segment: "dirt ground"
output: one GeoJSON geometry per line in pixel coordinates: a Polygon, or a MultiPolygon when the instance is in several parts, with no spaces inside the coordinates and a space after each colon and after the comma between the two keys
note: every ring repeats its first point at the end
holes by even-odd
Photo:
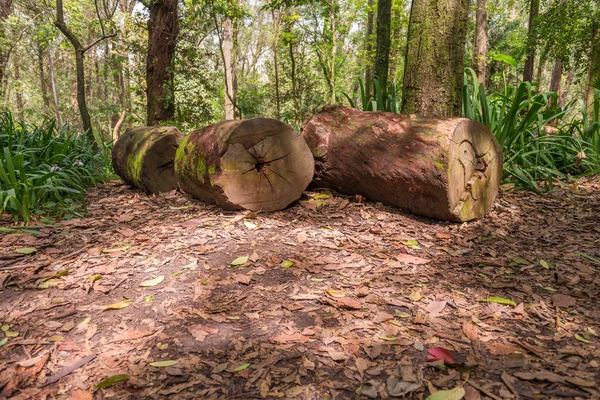
{"type": "Polygon", "coordinates": [[[429,220],[357,198],[310,192],[285,211],[273,213],[224,212],[217,207],[194,202],[177,193],[151,197],[114,181],[88,193],[89,216],[41,227],[2,233],[0,261],[0,399],[226,399],[293,398],[300,399],[407,398],[422,399],[437,391],[436,399],[465,399],[562,398],[598,399],[600,389],[600,176],[541,195],[503,189],[491,215],[480,221],[460,224],[429,220]]]}

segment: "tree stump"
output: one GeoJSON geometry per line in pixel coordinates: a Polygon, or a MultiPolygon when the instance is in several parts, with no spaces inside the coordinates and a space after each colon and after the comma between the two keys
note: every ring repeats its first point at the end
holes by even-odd
{"type": "Polygon", "coordinates": [[[276,120],[264,118],[257,118],[248,120],[224,121],[193,132],[182,141],[175,158],[175,170],[182,190],[193,197],[205,202],[214,203],[229,210],[244,209],[259,211],[274,211],[282,209],[299,198],[312,179],[314,171],[314,161],[311,153],[302,136],[288,125],[276,120]]]}
{"type": "Polygon", "coordinates": [[[166,192],[176,189],[178,185],[174,170],[174,162],[175,154],[179,144],[184,136],[174,127],[147,127],[143,126],[127,130],[113,146],[112,161],[115,172],[127,183],[150,193],[166,192]]]}
{"type": "Polygon", "coordinates": [[[303,124],[302,133],[315,158],[315,177],[312,186],[331,188],[346,194],[360,194],[369,199],[405,209],[415,214],[444,220],[465,221],[483,217],[490,211],[498,191],[502,176],[503,161],[500,147],[493,135],[485,125],[465,118],[431,118],[380,112],[363,112],[343,106],[328,106],[303,124]]]}

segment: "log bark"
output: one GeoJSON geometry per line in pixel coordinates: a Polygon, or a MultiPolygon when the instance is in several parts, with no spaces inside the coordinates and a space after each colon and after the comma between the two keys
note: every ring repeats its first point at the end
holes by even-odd
{"type": "Polygon", "coordinates": [[[362,112],[343,106],[326,107],[303,125],[302,134],[315,158],[315,178],[312,185],[316,187],[328,187],[347,194],[360,194],[372,200],[405,209],[415,214],[443,220],[466,221],[483,217],[491,210],[502,176],[502,156],[500,147],[490,131],[483,124],[463,118],[431,118],[382,112],[362,112]]]}
{"type": "Polygon", "coordinates": [[[174,170],[174,159],[177,148],[184,136],[174,127],[147,127],[143,126],[127,130],[118,140],[113,147],[112,161],[115,172],[127,183],[150,193],[166,192],[177,188],[178,186],[174,170]]]}
{"type": "Polygon", "coordinates": [[[314,161],[310,151],[301,135],[286,124],[276,120],[264,118],[257,118],[249,120],[224,121],[193,132],[184,139],[177,152],[175,162],[175,169],[181,189],[193,197],[205,202],[214,203],[226,209],[245,209],[270,212],[282,209],[299,198],[312,179],[314,168],[314,161]]]}

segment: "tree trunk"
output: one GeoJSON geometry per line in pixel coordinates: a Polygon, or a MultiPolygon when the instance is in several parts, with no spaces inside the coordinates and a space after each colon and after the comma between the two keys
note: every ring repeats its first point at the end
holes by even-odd
{"type": "Polygon", "coordinates": [[[414,113],[431,116],[459,116],[462,111],[462,97],[464,58],[469,0],[413,0],[410,15],[404,76],[402,113],[414,113]]]}
{"type": "MultiPolygon", "coordinates": [[[[4,39],[5,32],[4,22],[12,12],[12,0],[0,0],[0,38],[4,39]]],[[[3,86],[5,73],[8,60],[9,56],[7,47],[4,43],[0,43],[0,88],[3,86]]]]}
{"type": "Polygon", "coordinates": [[[293,42],[291,39],[288,46],[290,58],[291,77],[292,87],[292,93],[294,105],[294,113],[296,121],[300,120],[299,115],[300,111],[299,100],[297,95],[296,70],[296,65],[293,47],[293,42]]]}
{"type": "Polygon", "coordinates": [[[59,130],[62,127],[60,115],[59,102],[57,94],[55,79],[53,66],[52,59],[51,51],[49,49],[48,54],[48,65],[51,85],[53,97],[53,102],[56,121],[56,126],[59,130]]]}
{"type": "Polygon", "coordinates": [[[564,90],[561,90],[561,92],[558,99],[558,106],[562,108],[564,105],[573,80],[574,78],[575,69],[571,68],[565,82],[564,90]]]}
{"type": "Polygon", "coordinates": [[[371,85],[373,78],[373,64],[371,60],[372,55],[373,51],[373,39],[374,13],[374,0],[368,0],[367,21],[366,26],[365,51],[365,55],[364,62],[366,63],[365,72],[365,77],[364,86],[366,99],[369,100],[371,96],[371,85]]]}
{"type": "Polygon", "coordinates": [[[487,42],[487,23],[486,0],[477,0],[476,11],[476,25],[474,35],[474,43],[473,68],[477,75],[478,81],[480,84],[485,82],[486,74],[486,64],[487,42]]]}
{"type": "Polygon", "coordinates": [[[44,60],[44,49],[38,41],[37,46],[38,65],[40,76],[40,85],[44,107],[45,111],[50,108],[50,99],[48,93],[47,84],[47,80],[44,65],[45,65],[44,60]]]}
{"type": "Polygon", "coordinates": [[[416,214],[444,220],[465,221],[485,216],[491,209],[502,178],[502,156],[500,147],[489,129],[483,124],[463,118],[431,118],[383,112],[362,112],[343,106],[329,106],[303,124],[302,133],[315,158],[315,177],[312,185],[318,187],[328,187],[347,194],[360,194],[372,200],[399,207],[416,214]]]}
{"type": "MultiPolygon", "coordinates": [[[[592,24],[591,41],[588,63],[588,71],[586,93],[586,107],[591,115],[592,109],[592,105],[594,101],[594,95],[595,89],[591,85],[595,82],[600,84],[600,23],[597,18],[592,24]]],[[[600,16],[600,11],[595,15],[600,16]]]]}
{"type": "Polygon", "coordinates": [[[528,28],[528,34],[526,50],[527,58],[524,66],[523,81],[526,82],[531,82],[533,78],[534,65],[535,53],[535,20],[539,12],[540,0],[530,0],[530,6],[528,28]]]}
{"type": "Polygon", "coordinates": [[[15,89],[15,94],[17,110],[17,117],[20,122],[25,122],[24,113],[24,104],[22,95],[23,91],[21,85],[20,69],[21,63],[20,58],[18,52],[15,52],[14,61],[14,80],[17,87],[15,89]]]}
{"type": "Polygon", "coordinates": [[[177,37],[179,32],[178,9],[178,0],[159,0],[150,2],[150,16],[148,22],[148,51],[146,65],[147,124],[151,126],[161,122],[172,120],[175,112],[175,95],[173,87],[173,71],[172,62],[175,52],[177,37]]]}
{"type": "Polygon", "coordinates": [[[214,203],[226,209],[245,209],[270,212],[282,209],[299,198],[311,180],[314,172],[314,161],[311,153],[301,135],[285,124],[277,120],[262,118],[249,119],[251,120],[224,121],[193,132],[184,139],[177,152],[175,162],[175,170],[182,190],[194,197],[205,202],[214,203]]]}
{"type": "Polygon", "coordinates": [[[76,60],[76,70],[77,92],[77,101],[82,123],[83,131],[89,138],[91,142],[95,142],[95,138],[93,134],[93,130],[91,122],[91,118],[87,107],[86,98],[85,73],[84,68],[84,53],[82,49],[76,50],[75,58],[76,60]]]}
{"type": "MultiPolygon", "coordinates": [[[[554,92],[560,97],[562,74],[562,64],[560,60],[556,60],[553,67],[549,91],[554,92]]],[[[556,103],[553,96],[550,100],[550,105],[555,107],[556,103]]]]}
{"type": "Polygon", "coordinates": [[[113,146],[112,161],[115,172],[128,184],[141,189],[149,193],[167,192],[176,189],[178,185],[174,170],[174,162],[175,154],[183,136],[175,127],[139,127],[126,131],[113,146]]]}
{"type": "Polygon", "coordinates": [[[228,16],[225,20],[223,30],[223,54],[225,82],[225,120],[231,120],[235,119],[235,110],[234,105],[235,101],[233,91],[233,82],[232,43],[232,19],[228,16]]]}
{"type": "Polygon", "coordinates": [[[272,7],[271,11],[273,26],[273,49],[274,63],[275,85],[276,113],[276,119],[281,120],[280,96],[279,83],[279,75],[278,52],[279,24],[275,18],[275,11],[272,7]]]}
{"type": "Polygon", "coordinates": [[[335,9],[335,0],[330,0],[330,18],[331,40],[332,49],[331,52],[330,75],[329,76],[330,80],[329,84],[330,90],[330,98],[329,100],[330,104],[335,104],[336,100],[335,88],[336,86],[336,75],[335,77],[336,69],[337,45],[336,16],[335,9]]]}
{"type": "MultiPolygon", "coordinates": [[[[376,37],[377,35],[376,51],[375,74],[377,76],[384,101],[387,97],[389,63],[391,22],[391,14],[392,0],[378,0],[376,37]]],[[[383,107],[384,103],[380,106],[383,107]]]]}

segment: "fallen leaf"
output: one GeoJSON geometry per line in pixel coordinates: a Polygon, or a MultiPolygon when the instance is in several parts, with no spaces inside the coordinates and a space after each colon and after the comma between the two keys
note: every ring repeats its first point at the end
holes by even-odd
{"type": "Polygon", "coordinates": [[[103,306],[103,311],[110,310],[117,310],[122,309],[132,304],[134,302],[124,297],[123,300],[109,305],[103,306]]]}
{"type": "Polygon", "coordinates": [[[249,260],[249,256],[242,256],[237,258],[230,263],[231,266],[237,266],[245,264],[249,260]]]}
{"type": "Polygon", "coordinates": [[[242,371],[246,369],[250,366],[250,363],[245,363],[239,366],[234,369],[233,368],[233,372],[238,372],[242,371]]]}
{"type": "Polygon", "coordinates": [[[187,328],[190,333],[197,341],[202,342],[205,340],[208,335],[215,334],[219,332],[218,328],[208,326],[200,324],[196,324],[191,326],[187,328]]]}
{"type": "Polygon", "coordinates": [[[93,400],[93,395],[94,394],[89,391],[85,390],[76,390],[72,392],[71,391],[69,399],[67,400],[93,400]]]}
{"type": "Polygon", "coordinates": [[[165,361],[160,361],[149,363],[150,366],[162,368],[163,367],[168,367],[174,365],[178,363],[178,361],[174,360],[163,360],[165,361]]]}
{"type": "Polygon", "coordinates": [[[411,255],[410,254],[400,253],[399,255],[395,257],[397,261],[402,263],[420,265],[429,263],[432,260],[425,258],[423,258],[411,255]]]}
{"type": "Polygon", "coordinates": [[[26,247],[24,248],[19,248],[14,251],[17,252],[17,253],[25,255],[29,255],[37,252],[37,249],[32,247],[26,247]]]}
{"type": "Polygon", "coordinates": [[[382,312],[378,312],[373,318],[373,322],[375,323],[379,323],[394,319],[394,316],[388,313],[382,312]]]}
{"type": "Polygon", "coordinates": [[[156,278],[144,281],[140,283],[140,286],[143,287],[152,287],[157,285],[163,282],[165,278],[162,274],[161,276],[157,276],[156,278]]]}
{"type": "Polygon", "coordinates": [[[443,348],[439,347],[433,347],[428,350],[428,355],[426,360],[431,361],[443,360],[445,364],[454,364],[456,363],[453,357],[449,351],[443,348]]]}
{"type": "Polygon", "coordinates": [[[125,374],[116,374],[104,379],[99,383],[95,386],[95,389],[101,389],[110,387],[118,383],[120,383],[126,381],[130,378],[129,375],[125,374]]]}
{"type": "Polygon", "coordinates": [[[411,248],[414,249],[420,249],[419,243],[418,241],[413,239],[410,239],[403,242],[406,246],[411,248]]]}
{"type": "Polygon", "coordinates": [[[447,390],[440,390],[428,396],[425,400],[459,400],[463,398],[465,394],[465,390],[461,386],[453,389],[447,390]]]}
{"type": "Polygon", "coordinates": [[[281,267],[285,269],[292,267],[295,264],[291,261],[289,260],[285,260],[281,262],[281,267]]]}
{"type": "Polygon", "coordinates": [[[250,284],[252,278],[250,276],[242,274],[236,274],[235,277],[236,281],[241,284],[248,285],[250,284]]]}
{"type": "Polygon", "coordinates": [[[305,232],[301,232],[297,235],[297,239],[298,243],[303,243],[307,240],[307,236],[305,232]]]}
{"type": "Polygon", "coordinates": [[[416,290],[418,291],[414,291],[409,297],[409,299],[413,301],[413,302],[417,302],[421,300],[424,296],[423,295],[420,291],[416,290]]]}
{"type": "Polygon", "coordinates": [[[447,302],[443,300],[441,301],[434,301],[427,305],[425,309],[426,311],[430,313],[431,316],[435,316],[440,315],[446,306],[447,302]]]}
{"type": "Polygon", "coordinates": [[[476,340],[478,337],[478,326],[474,323],[471,321],[464,321],[462,327],[463,332],[468,339],[472,340],[476,340]]]}
{"type": "Polygon", "coordinates": [[[296,332],[297,333],[287,334],[282,334],[272,337],[270,340],[275,343],[285,344],[286,343],[306,343],[309,341],[309,337],[305,336],[300,333],[296,332]]]}
{"type": "Polygon", "coordinates": [[[246,228],[251,229],[256,229],[257,225],[257,224],[254,223],[249,221],[244,221],[244,224],[246,228]]]}
{"type": "Polygon", "coordinates": [[[344,308],[349,309],[358,310],[362,308],[362,304],[360,301],[348,297],[344,297],[344,298],[337,299],[336,303],[334,304],[339,308],[344,308]]]}
{"type": "Polygon", "coordinates": [[[490,297],[486,299],[481,298],[476,300],[479,302],[487,302],[501,304],[506,305],[510,305],[514,307],[517,306],[515,302],[509,299],[493,296],[495,297],[490,297]]]}
{"type": "Polygon", "coordinates": [[[325,292],[328,294],[328,295],[334,298],[341,298],[345,297],[345,293],[342,290],[330,289],[325,292]]]}
{"type": "Polygon", "coordinates": [[[135,217],[131,214],[122,214],[118,216],[117,219],[120,222],[129,222],[133,220],[134,218],[135,217]]]}
{"type": "Polygon", "coordinates": [[[560,307],[567,308],[576,305],[576,299],[568,295],[558,294],[553,294],[551,297],[552,302],[555,307],[560,307]]]}

